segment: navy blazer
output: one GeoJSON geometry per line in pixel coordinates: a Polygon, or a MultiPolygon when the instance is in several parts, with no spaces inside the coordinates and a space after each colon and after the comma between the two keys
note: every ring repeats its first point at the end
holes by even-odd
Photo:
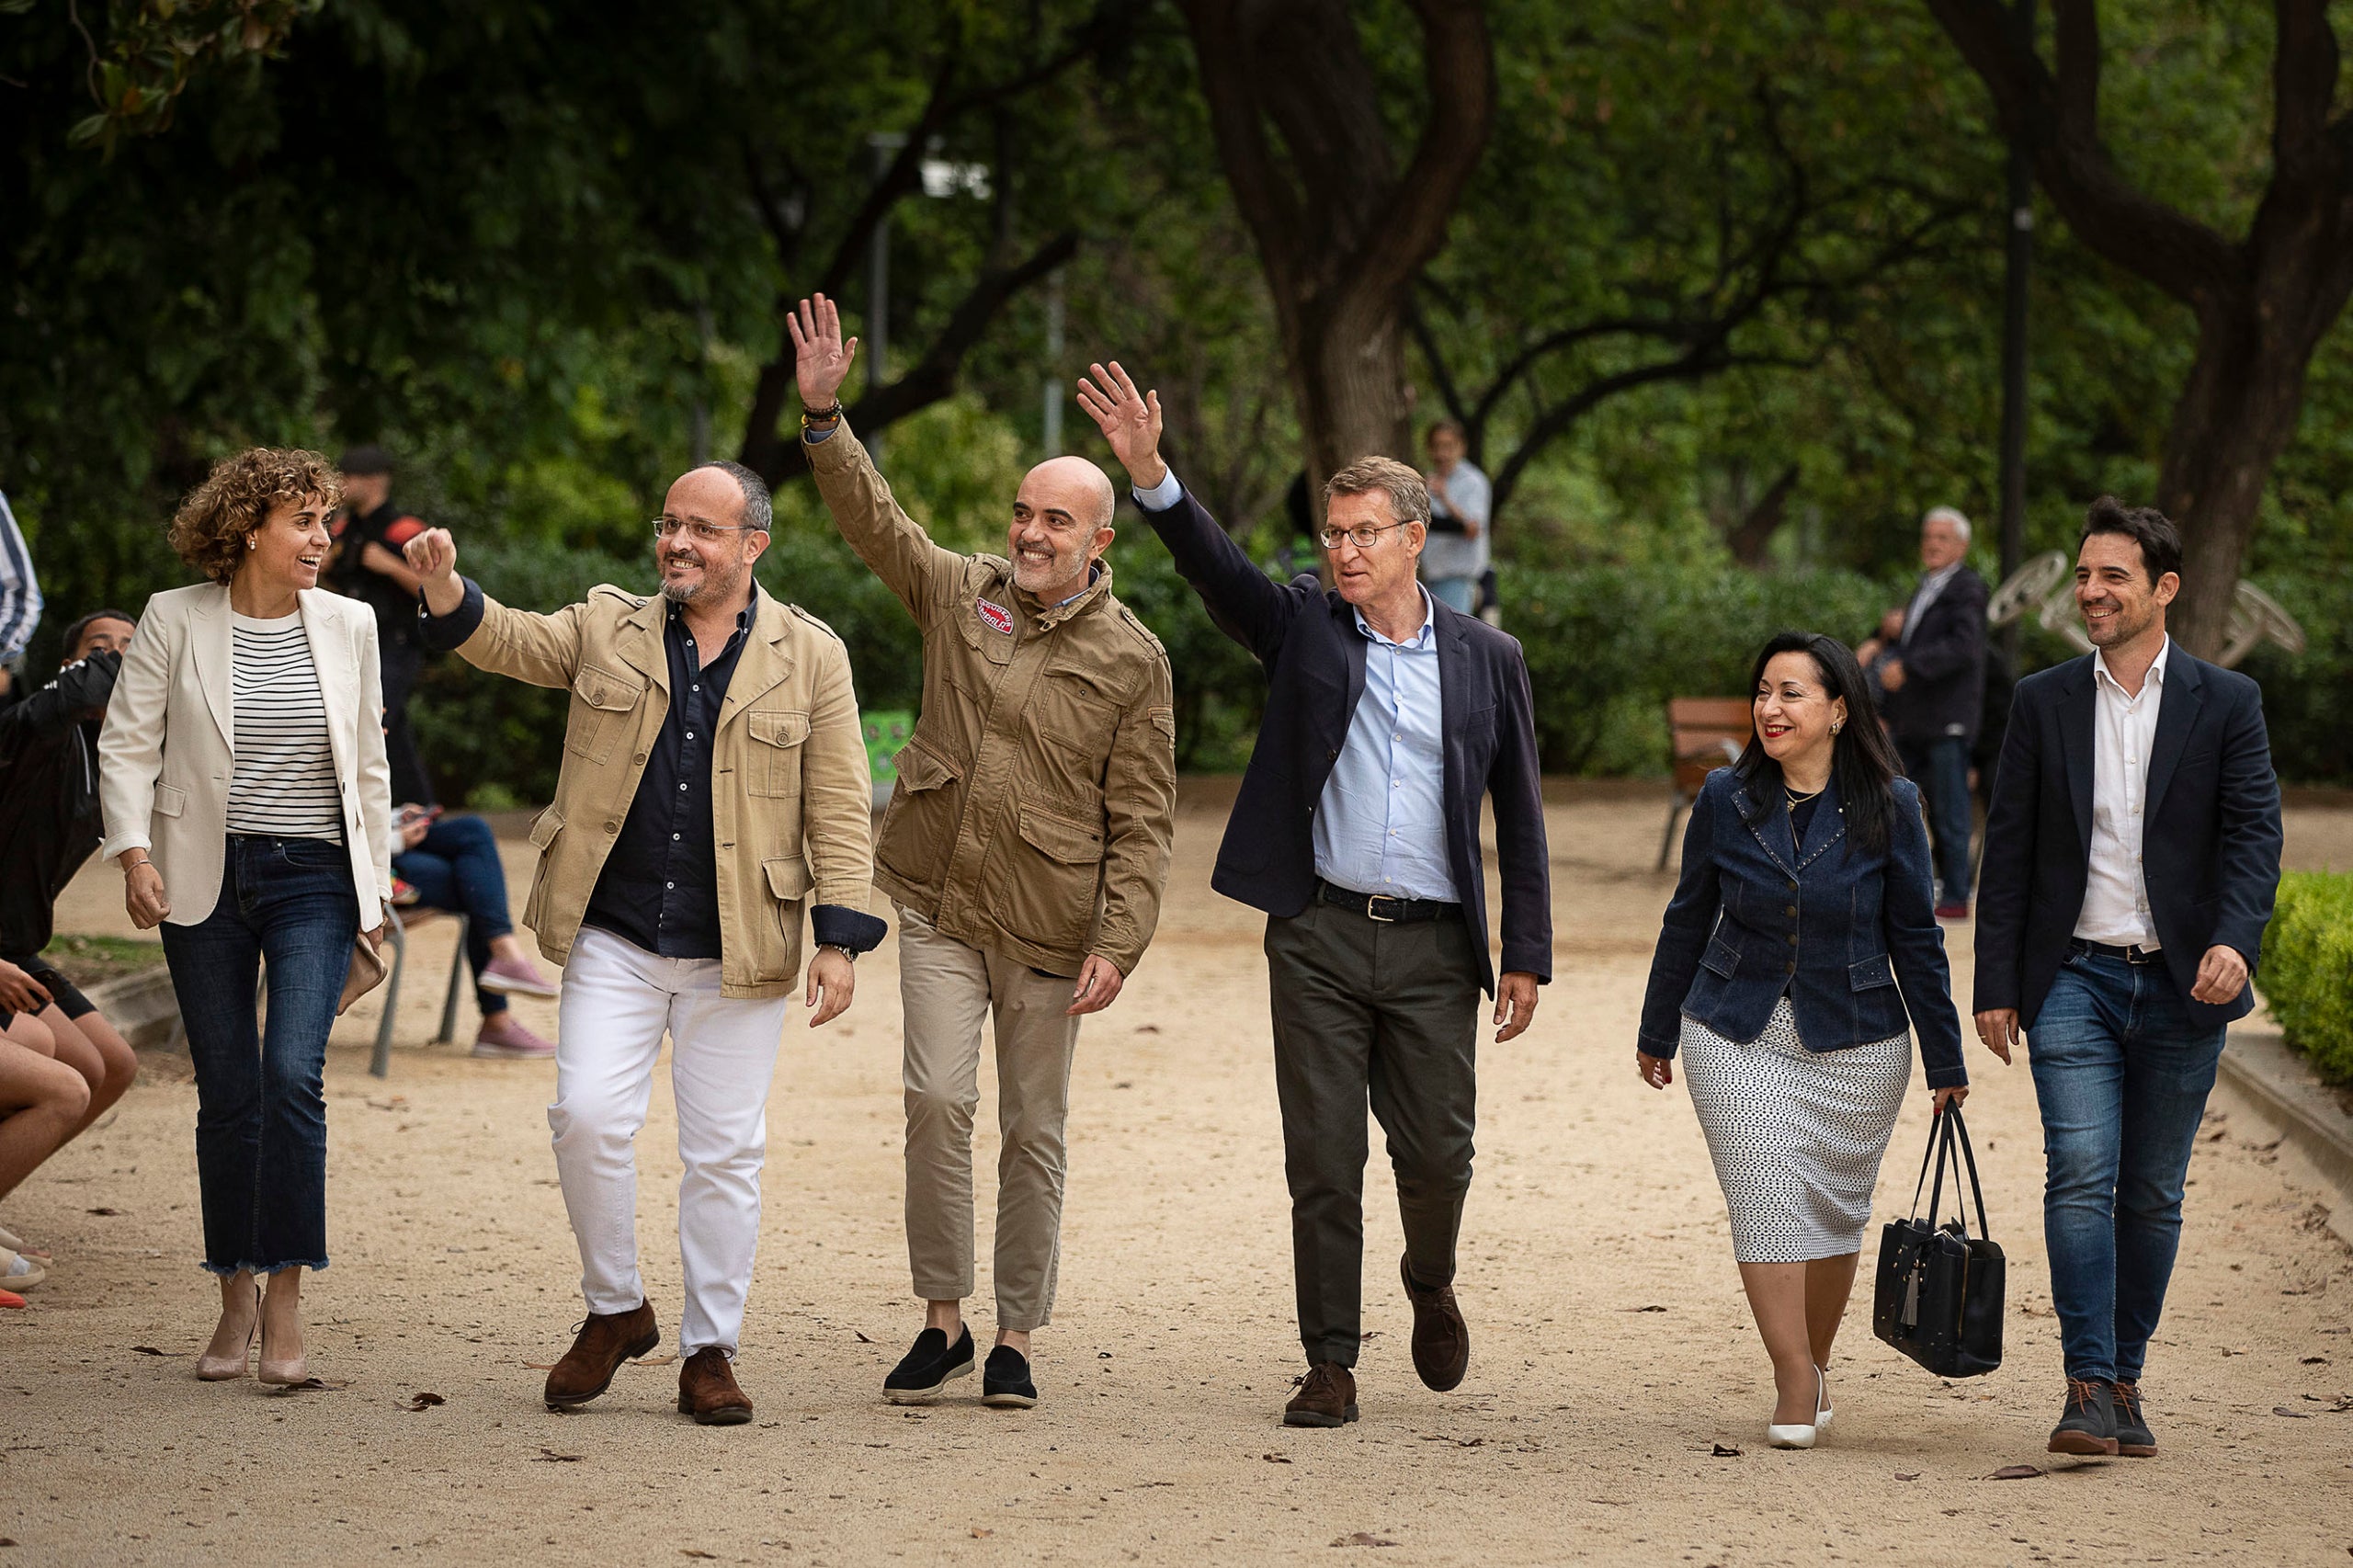
{"type": "Polygon", "coordinates": [[[1809,1051],[1826,1051],[1887,1040],[1913,1028],[1931,1088],[1967,1083],[1941,931],[1936,921],[1928,843],[1916,785],[1895,778],[1887,851],[1867,853],[1847,834],[1835,779],[1820,797],[1802,846],[1779,790],[1771,801],[1728,767],[1711,772],[1692,807],[1678,883],[1664,919],[1642,1014],[1639,1049],[1654,1057],[1673,1058],[1679,1043],[1681,1014],[1730,1040],[1750,1042],[1762,1035],[1782,994],[1790,994],[1801,1040],[1809,1051]]]}
{"type": "Polygon", "coordinates": [[[1982,723],[1988,634],[1986,583],[1971,568],[1962,564],[1919,619],[1909,638],[1893,650],[1904,669],[1904,685],[1888,694],[1882,710],[1894,734],[1903,741],[1923,743],[1954,734],[1973,741],[1982,723]]]}
{"type": "MultiPolygon", "coordinates": [[[[2143,822],[2143,870],[2158,945],[2189,1016],[2219,1028],[2253,1010],[2252,985],[2230,1003],[2209,1005],[2189,996],[2202,955],[2217,943],[2237,950],[2254,974],[2279,881],[2282,835],[2279,790],[2256,681],[2195,658],[2176,642],[2169,654],[2148,767],[2143,822]]],[[[2018,685],[1991,797],[1979,881],[1973,1011],[2013,1008],[2030,1029],[2067,952],[2086,891],[2093,814],[2096,694],[2092,655],[2086,655],[2029,676],[2018,685]]]]}
{"type": "MultiPolygon", "coordinates": [[[[1265,714],[1213,871],[1212,886],[1223,894],[1280,917],[1297,915],[1315,893],[1312,821],[1365,687],[1366,639],[1355,625],[1355,608],[1310,574],[1279,584],[1258,568],[1188,491],[1168,510],[1142,512],[1217,624],[1253,653],[1268,674],[1269,692],[1265,714]]],[[[1445,754],[1442,786],[1448,867],[1476,942],[1481,985],[1494,994],[1479,827],[1483,794],[1494,795],[1502,898],[1502,969],[1550,981],[1552,970],[1549,865],[1529,676],[1517,640],[1435,599],[1445,754]]]]}

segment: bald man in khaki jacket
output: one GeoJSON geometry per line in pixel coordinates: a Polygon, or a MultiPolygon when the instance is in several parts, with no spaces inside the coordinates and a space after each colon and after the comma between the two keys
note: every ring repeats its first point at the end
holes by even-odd
{"type": "Polygon", "coordinates": [[[1161,644],[1111,593],[1112,485],[1100,469],[1080,458],[1053,459],[1029,472],[1015,501],[1006,555],[961,555],[937,545],[899,507],[843,419],[835,395],[857,348],[841,339],[836,309],[821,295],[791,316],[810,467],[842,534],[914,616],[925,637],[922,718],[898,760],[898,785],[881,829],[875,883],[899,905],[907,1119],[906,1221],[915,1292],[927,1302],[926,1325],[884,1387],[893,1403],[926,1403],[973,1367],[974,1349],[960,1307],[974,1288],[971,1138],[983,1017],[994,1013],[1003,1146],[994,1271],[998,1335],[983,1376],[985,1403],[1026,1408],[1038,1401],[1028,1358],[1030,1333],[1049,1320],[1057,1270],[1069,1079],[1080,1017],[1109,1006],[1154,931],[1172,840],[1175,733],[1170,667],[1161,644]]]}

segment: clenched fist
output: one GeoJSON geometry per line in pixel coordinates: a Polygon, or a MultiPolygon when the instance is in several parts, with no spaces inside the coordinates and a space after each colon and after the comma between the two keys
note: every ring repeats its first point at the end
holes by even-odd
{"type": "Polygon", "coordinates": [[[438,617],[453,613],[463,600],[464,587],[456,574],[457,550],[453,538],[447,528],[430,528],[410,540],[403,551],[409,566],[422,577],[421,590],[428,609],[438,617]]]}

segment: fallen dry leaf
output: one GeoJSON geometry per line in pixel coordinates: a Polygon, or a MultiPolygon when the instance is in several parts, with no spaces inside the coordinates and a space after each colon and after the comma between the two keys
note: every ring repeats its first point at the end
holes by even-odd
{"type": "Polygon", "coordinates": [[[2014,1464],[2000,1468],[1987,1478],[1997,1480],[2014,1480],[2043,1477],[2048,1473],[2044,1469],[2029,1464],[2014,1464]]]}
{"type": "Polygon", "coordinates": [[[173,1357],[186,1354],[166,1352],[153,1346],[142,1345],[131,1347],[133,1353],[154,1357],[173,1357]]]}
{"type": "Polygon", "coordinates": [[[1656,1304],[1652,1304],[1626,1310],[1633,1312],[1642,1313],[1656,1313],[1665,1312],[1668,1310],[1664,1305],[1656,1304]]]}
{"type": "Polygon", "coordinates": [[[313,1375],[300,1382],[283,1386],[278,1392],[288,1395],[306,1392],[341,1392],[349,1386],[348,1381],[330,1381],[313,1375]]]}
{"type": "Polygon", "coordinates": [[[867,1335],[861,1331],[853,1330],[855,1336],[858,1342],[870,1345],[877,1342],[867,1335]]]}
{"type": "Polygon", "coordinates": [[[2282,1405],[2274,1407],[2272,1412],[2275,1415],[2288,1418],[2302,1419],[2309,1418],[2312,1413],[2301,1411],[2282,1405]]]}
{"type": "Polygon", "coordinates": [[[533,1462],[579,1462],[584,1459],[584,1455],[560,1453],[543,1447],[533,1462]]]}
{"type": "Polygon", "coordinates": [[[1893,1478],[1901,1482],[1911,1482],[1918,1480],[1921,1472],[1894,1472],[1893,1478]]]}
{"type": "Polygon", "coordinates": [[[709,1551],[697,1549],[681,1549],[681,1555],[691,1559],[714,1560],[716,1554],[709,1551]]]}
{"type": "Polygon", "coordinates": [[[1133,1032],[1140,1034],[1157,1034],[1161,1032],[1160,1027],[1154,1024],[1148,1023],[1135,1027],[1133,1032]]]}
{"type": "Polygon", "coordinates": [[[409,1411],[417,1412],[446,1403],[444,1397],[437,1393],[428,1392],[419,1392],[403,1407],[409,1411]]]}
{"type": "Polygon", "coordinates": [[[1262,1455],[1262,1459],[1267,1462],[1282,1464],[1290,1464],[1294,1462],[1292,1459],[1288,1456],[1268,1452],[1262,1455]]]}
{"type": "Polygon", "coordinates": [[[90,1208],[85,1210],[88,1215],[106,1217],[118,1217],[122,1212],[113,1207],[97,1207],[90,1208]]]}
{"type": "Polygon", "coordinates": [[[2316,1355],[2301,1358],[2301,1364],[2307,1365],[2330,1365],[2328,1357],[2316,1355]]]}
{"type": "Polygon", "coordinates": [[[1711,1457],[1743,1457],[1744,1450],[1738,1447],[1717,1443],[1712,1445],[1711,1457]]]}
{"type": "Polygon", "coordinates": [[[1377,1537],[1366,1532],[1359,1531],[1335,1539],[1331,1545],[1335,1547],[1350,1546],[1371,1547],[1393,1547],[1400,1543],[1391,1540],[1377,1537]]]}
{"type": "Polygon", "coordinates": [[[970,1529],[970,1535],[974,1539],[986,1539],[993,1535],[993,1530],[975,1527],[970,1529]]]}

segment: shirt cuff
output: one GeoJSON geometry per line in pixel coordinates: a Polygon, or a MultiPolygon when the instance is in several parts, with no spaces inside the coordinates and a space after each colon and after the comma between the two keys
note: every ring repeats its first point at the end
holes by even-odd
{"type": "Polygon", "coordinates": [[[844,905],[818,903],[811,912],[812,929],[817,945],[840,947],[859,955],[877,947],[890,929],[881,918],[844,905]]]}
{"type": "Polygon", "coordinates": [[[465,591],[460,606],[447,616],[434,616],[420,597],[418,609],[420,635],[426,646],[435,652],[452,652],[471,638],[480,627],[485,616],[485,597],[479,585],[471,578],[461,578],[465,591]]]}
{"type": "Polygon", "coordinates": [[[1184,490],[1171,468],[1165,472],[1163,481],[1156,486],[1148,491],[1140,486],[1131,487],[1131,493],[1137,505],[1147,511],[1165,511],[1175,506],[1184,494],[1184,490]]]}
{"type": "Polygon", "coordinates": [[[803,427],[802,439],[806,445],[816,445],[830,439],[841,427],[841,421],[837,418],[831,424],[822,428],[803,427]]]}

